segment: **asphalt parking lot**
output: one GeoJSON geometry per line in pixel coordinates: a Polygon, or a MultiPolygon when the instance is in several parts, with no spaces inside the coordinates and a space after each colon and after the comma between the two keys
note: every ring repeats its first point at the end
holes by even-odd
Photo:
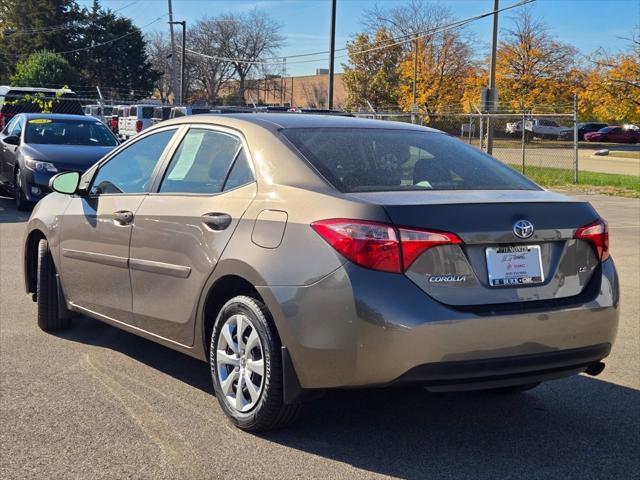
{"type": "Polygon", "coordinates": [[[604,373],[597,377],[582,376],[551,382],[520,396],[506,397],[477,393],[437,395],[410,389],[337,391],[310,405],[304,418],[290,429],[259,435],[246,434],[230,427],[214,398],[206,364],[91,319],[79,318],[70,330],[52,336],[37,329],[34,302],[23,292],[21,254],[26,215],[14,211],[11,200],[0,198],[0,478],[30,478],[305,478],[351,479],[356,478],[456,479],[513,478],[632,478],[640,471],[640,212],[640,200],[594,195],[587,197],[611,225],[612,253],[618,267],[622,286],[621,322],[617,341],[604,373]]]}

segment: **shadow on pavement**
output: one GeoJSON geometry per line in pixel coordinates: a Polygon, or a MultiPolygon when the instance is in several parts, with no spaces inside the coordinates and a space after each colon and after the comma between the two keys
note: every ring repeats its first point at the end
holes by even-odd
{"type": "Polygon", "coordinates": [[[91,318],[80,316],[73,319],[72,328],[54,333],[59,337],[69,340],[110,349],[121,353],[194,387],[206,392],[213,393],[209,370],[207,364],[194,358],[138,336],[91,318]]]}
{"type": "Polygon", "coordinates": [[[21,212],[17,211],[13,199],[8,197],[3,196],[0,192],[0,224],[5,223],[17,223],[26,222],[30,216],[30,212],[21,212]]]}
{"type": "Polygon", "coordinates": [[[632,478],[640,467],[639,419],[640,415],[640,391],[583,376],[547,383],[527,393],[511,396],[483,393],[431,394],[415,389],[333,391],[309,408],[308,415],[292,428],[264,435],[267,439],[289,447],[352,465],[360,469],[406,479],[445,478],[458,479],[557,478],[632,478]]]}
{"type": "MultiPolygon", "coordinates": [[[[511,396],[485,393],[431,394],[416,388],[346,390],[329,392],[319,400],[308,404],[303,418],[291,428],[259,435],[263,439],[374,473],[409,479],[560,478],[632,478],[640,468],[640,391],[584,376],[548,382],[529,392],[511,396]]],[[[113,349],[196,388],[212,393],[208,368],[205,363],[92,319],[82,317],[74,321],[74,327],[59,336],[66,339],[113,349]]]]}

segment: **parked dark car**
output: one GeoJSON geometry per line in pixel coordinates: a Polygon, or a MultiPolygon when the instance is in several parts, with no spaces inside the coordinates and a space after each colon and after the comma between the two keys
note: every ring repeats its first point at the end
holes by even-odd
{"type": "Polygon", "coordinates": [[[83,172],[118,145],[117,139],[105,125],[95,117],[57,114],[17,114],[0,133],[0,184],[6,190],[13,193],[17,208],[21,210],[27,209],[31,203],[38,201],[49,192],[49,179],[56,173],[67,171],[79,171],[83,172]]]}
{"type": "Polygon", "coordinates": [[[622,143],[637,143],[640,139],[640,131],[629,129],[625,129],[619,126],[612,126],[610,127],[602,128],[596,132],[592,132],[584,134],[584,139],[590,142],[599,142],[622,143]]]}
{"type": "Polygon", "coordinates": [[[35,102],[28,100],[28,97],[40,95],[49,100],[56,99],[56,94],[61,93],[57,99],[53,102],[52,109],[52,113],[61,113],[77,115],[84,115],[83,108],[76,95],[72,90],[60,90],[44,88],[0,86],[0,129],[3,129],[10,120],[16,115],[20,113],[38,113],[42,111],[41,107],[35,102]]]}
{"type": "MultiPolygon", "coordinates": [[[[583,140],[586,133],[596,132],[609,126],[605,123],[582,122],[578,124],[578,140],[583,140]]],[[[567,140],[573,139],[573,129],[567,129],[560,134],[560,139],[567,140]]]]}

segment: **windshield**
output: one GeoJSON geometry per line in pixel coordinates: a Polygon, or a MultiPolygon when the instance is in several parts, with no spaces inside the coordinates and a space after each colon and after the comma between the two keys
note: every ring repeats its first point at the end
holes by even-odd
{"type": "Polygon", "coordinates": [[[94,119],[81,121],[76,120],[41,118],[29,119],[27,123],[25,142],[33,144],[70,145],[95,146],[117,146],[117,140],[109,130],[105,127],[103,123],[94,119]]]}
{"type": "Polygon", "coordinates": [[[333,128],[282,129],[283,134],[322,175],[339,190],[345,192],[419,190],[480,190],[484,189],[517,190],[538,190],[538,186],[499,161],[460,141],[441,133],[420,131],[388,129],[333,128]]]}

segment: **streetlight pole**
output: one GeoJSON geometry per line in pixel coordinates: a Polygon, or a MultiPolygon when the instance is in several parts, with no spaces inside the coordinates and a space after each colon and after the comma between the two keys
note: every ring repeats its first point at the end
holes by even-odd
{"type": "Polygon", "coordinates": [[[174,98],[173,102],[175,103],[176,94],[177,90],[176,71],[176,60],[175,41],[173,23],[172,0],[168,0],[168,10],[170,30],[171,59],[171,87],[174,94],[174,98]]]}
{"type": "Polygon", "coordinates": [[[329,61],[328,104],[328,109],[333,109],[334,83],[334,68],[335,46],[335,34],[336,12],[336,0],[332,0],[331,18],[330,35],[330,57],[329,61]]]}
{"type": "Polygon", "coordinates": [[[411,120],[414,125],[416,122],[417,104],[416,106],[417,98],[417,75],[418,53],[418,37],[417,34],[414,40],[414,49],[413,70],[412,93],[411,119],[411,120]]]}
{"type": "MultiPolygon", "coordinates": [[[[494,0],[493,28],[492,35],[492,44],[490,68],[489,88],[488,97],[489,101],[488,106],[491,112],[495,111],[497,98],[495,80],[496,71],[497,49],[498,25],[498,20],[499,0],[494,0]]],[[[490,113],[487,118],[487,153],[491,156],[493,147],[493,129],[494,127],[491,115],[490,113]]],[[[524,123],[522,127],[524,131],[524,123]]]]}
{"type": "Polygon", "coordinates": [[[186,21],[172,21],[168,23],[172,24],[176,24],[181,25],[182,29],[182,44],[181,67],[180,90],[180,104],[184,106],[185,92],[185,73],[186,39],[186,21]]]}

